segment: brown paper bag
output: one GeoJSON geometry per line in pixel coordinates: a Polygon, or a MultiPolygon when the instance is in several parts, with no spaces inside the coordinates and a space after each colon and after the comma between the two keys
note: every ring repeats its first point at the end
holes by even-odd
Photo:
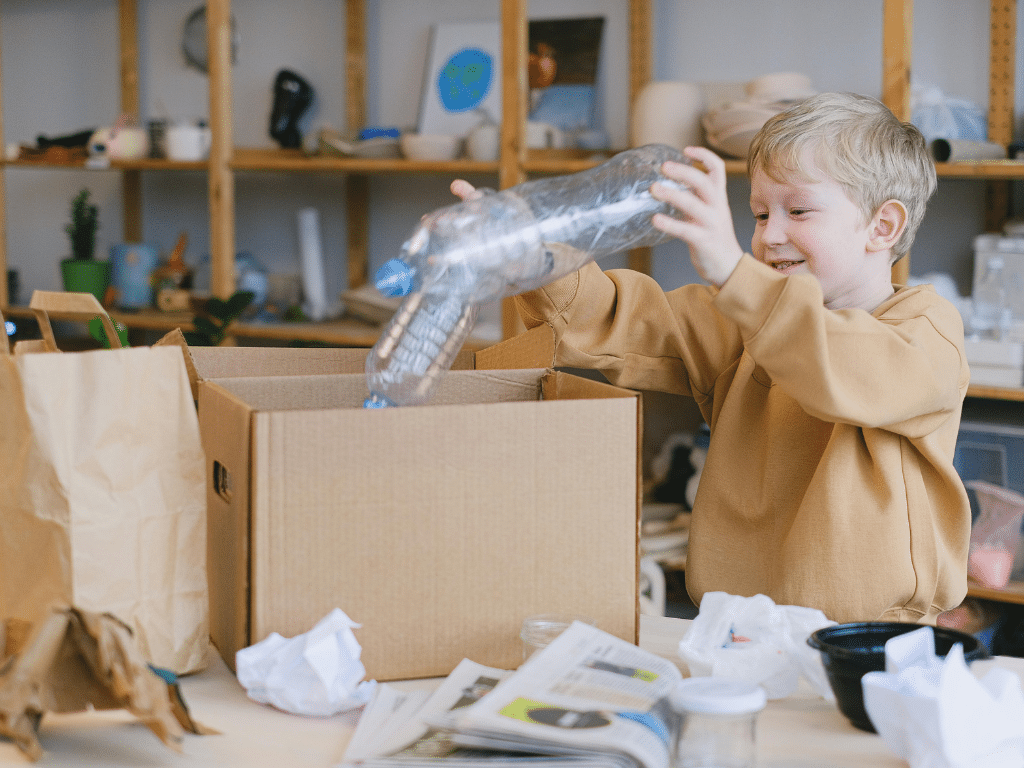
{"type": "Polygon", "coordinates": [[[5,334],[0,342],[0,619],[22,619],[36,624],[55,605],[73,605],[88,610],[113,614],[132,628],[141,652],[152,664],[184,674],[206,666],[209,616],[206,559],[205,465],[197,418],[181,350],[174,346],[122,349],[107,315],[92,295],[36,292],[31,302],[50,352],[26,351],[19,345],[12,355],[5,334]],[[112,349],[73,353],[57,352],[47,315],[85,319],[102,316],[112,349]]]}

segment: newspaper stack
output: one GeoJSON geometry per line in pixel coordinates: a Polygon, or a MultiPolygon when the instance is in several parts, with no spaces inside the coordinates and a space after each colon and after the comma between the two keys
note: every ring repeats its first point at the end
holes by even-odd
{"type": "Polygon", "coordinates": [[[586,766],[594,768],[668,768],[675,717],[669,705],[669,695],[682,678],[680,671],[669,661],[589,625],[577,621],[547,647],[536,653],[514,673],[463,660],[435,691],[403,692],[381,683],[364,710],[340,766],[372,768],[453,765],[461,768],[541,765],[547,768],[586,766]]]}

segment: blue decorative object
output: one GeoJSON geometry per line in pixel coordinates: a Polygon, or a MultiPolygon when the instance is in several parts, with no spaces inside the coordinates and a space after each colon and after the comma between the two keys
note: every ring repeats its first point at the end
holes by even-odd
{"type": "Polygon", "coordinates": [[[453,54],[445,63],[438,76],[437,83],[438,94],[445,109],[454,112],[463,112],[475,109],[483,102],[490,90],[493,78],[493,60],[490,54],[479,48],[465,48],[453,54]]]}
{"type": "Polygon", "coordinates": [[[158,249],[154,245],[138,243],[126,243],[111,246],[111,282],[117,291],[117,305],[123,308],[136,309],[150,307],[153,302],[153,292],[150,278],[159,263],[158,249]]]}

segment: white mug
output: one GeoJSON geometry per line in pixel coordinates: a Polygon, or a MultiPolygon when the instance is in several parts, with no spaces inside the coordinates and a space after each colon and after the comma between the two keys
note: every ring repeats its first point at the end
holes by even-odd
{"type": "Polygon", "coordinates": [[[167,127],[166,138],[167,156],[170,160],[181,161],[202,161],[208,157],[211,143],[211,133],[208,127],[191,124],[177,124],[167,127]]]}
{"type": "Polygon", "coordinates": [[[531,149],[562,149],[565,143],[564,135],[560,129],[548,123],[529,121],[526,128],[527,147],[531,149]]]}
{"type": "Polygon", "coordinates": [[[494,161],[498,159],[500,146],[500,130],[498,125],[491,123],[480,124],[470,132],[467,139],[467,151],[471,159],[478,161],[494,161]]]}

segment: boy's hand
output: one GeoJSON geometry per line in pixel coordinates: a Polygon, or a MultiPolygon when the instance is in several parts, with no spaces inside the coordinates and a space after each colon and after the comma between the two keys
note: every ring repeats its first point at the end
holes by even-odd
{"type": "Polygon", "coordinates": [[[473,185],[466,181],[461,179],[456,179],[451,183],[450,188],[451,192],[465,202],[471,200],[479,198],[484,194],[481,190],[477,190],[473,185]]]}
{"type": "Polygon", "coordinates": [[[700,147],[687,147],[683,153],[692,160],[704,165],[706,172],[694,166],[669,161],[663,164],[662,173],[688,190],[656,182],[651,188],[652,196],[673,206],[682,214],[679,219],[663,214],[656,214],[652,219],[653,226],[661,231],[684,241],[689,247],[692,263],[701,277],[713,285],[720,286],[725,282],[741,259],[743,252],[737,240],[726,193],[726,176],[724,162],[711,150],[700,147]]]}

